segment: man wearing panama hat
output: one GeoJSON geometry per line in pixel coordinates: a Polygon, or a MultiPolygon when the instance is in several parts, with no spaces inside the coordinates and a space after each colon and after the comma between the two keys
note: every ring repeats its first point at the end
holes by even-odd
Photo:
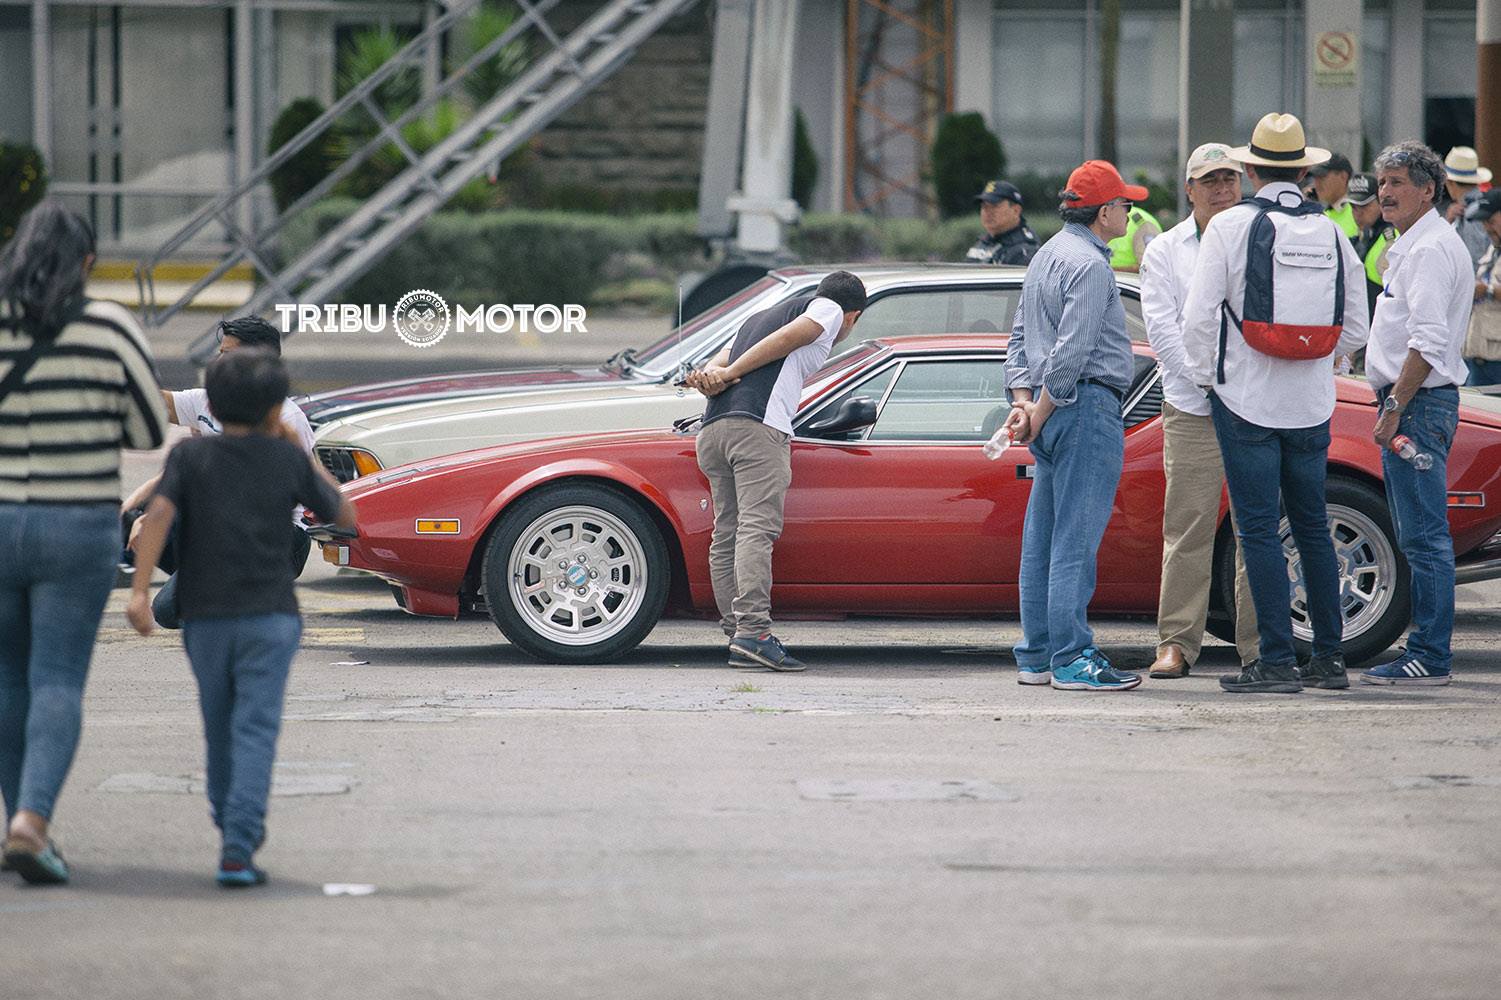
{"type": "Polygon", "coordinates": [[[1452,201],[1445,216],[1464,241],[1470,254],[1472,267],[1476,266],[1491,244],[1483,225],[1465,217],[1468,209],[1475,204],[1482,192],[1481,185],[1489,184],[1492,178],[1492,171],[1479,165],[1478,155],[1472,147],[1455,145],[1444,159],[1445,190],[1452,201]]]}
{"type": "Polygon", "coordinates": [[[1243,164],[1256,198],[1219,213],[1206,226],[1184,310],[1184,340],[1189,378],[1208,393],[1258,622],[1259,658],[1234,677],[1221,677],[1221,686],[1231,692],[1297,693],[1304,684],[1330,688],[1349,686],[1340,647],[1342,632],[1339,573],[1327,523],[1325,478],[1335,393],[1332,357],[1352,353],[1365,343],[1368,323],[1360,261],[1351,243],[1316,204],[1305,202],[1298,187],[1309,167],[1329,160],[1329,151],[1306,145],[1303,127],[1294,115],[1269,113],[1257,124],[1250,144],[1232,149],[1229,156],[1243,164]],[[1299,552],[1313,640],[1313,657],[1300,672],[1291,626],[1287,564],[1279,534],[1283,507],[1299,552]]]}

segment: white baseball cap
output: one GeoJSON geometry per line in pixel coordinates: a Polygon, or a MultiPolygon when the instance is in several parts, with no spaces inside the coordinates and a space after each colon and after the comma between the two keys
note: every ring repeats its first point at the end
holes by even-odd
{"type": "Polygon", "coordinates": [[[1228,169],[1243,173],[1242,165],[1230,157],[1231,149],[1227,144],[1211,142],[1201,145],[1194,150],[1188,160],[1186,174],[1188,180],[1198,179],[1215,170],[1228,169]]]}

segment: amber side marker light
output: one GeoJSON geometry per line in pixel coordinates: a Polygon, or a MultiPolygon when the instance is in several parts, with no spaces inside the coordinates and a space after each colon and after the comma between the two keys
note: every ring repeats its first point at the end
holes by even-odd
{"type": "Polygon", "coordinates": [[[352,457],[358,476],[365,476],[381,471],[382,467],[379,461],[371,453],[356,449],[351,452],[352,457]]]}
{"type": "Polygon", "coordinates": [[[444,519],[416,519],[415,528],[417,534],[458,534],[460,530],[460,519],[444,519]]]}
{"type": "Polygon", "coordinates": [[[1486,506],[1485,494],[1481,492],[1447,492],[1447,507],[1452,508],[1480,509],[1486,506]]]}

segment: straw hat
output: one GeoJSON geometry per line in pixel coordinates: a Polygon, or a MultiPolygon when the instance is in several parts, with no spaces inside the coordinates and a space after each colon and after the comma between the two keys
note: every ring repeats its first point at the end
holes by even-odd
{"type": "Polygon", "coordinates": [[[1492,178],[1492,171],[1479,165],[1478,155],[1473,147],[1463,146],[1454,146],[1443,161],[1448,179],[1464,184],[1481,184],[1489,182],[1492,178]]]}
{"type": "Polygon", "coordinates": [[[1232,149],[1229,155],[1239,162],[1255,165],[1275,167],[1302,167],[1313,166],[1327,161],[1332,154],[1326,149],[1306,145],[1304,128],[1296,116],[1289,114],[1268,113],[1257,123],[1250,144],[1232,149]]]}

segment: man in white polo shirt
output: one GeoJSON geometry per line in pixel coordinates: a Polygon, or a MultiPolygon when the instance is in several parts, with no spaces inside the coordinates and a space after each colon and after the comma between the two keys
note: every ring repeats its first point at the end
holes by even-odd
{"type": "MultiPolygon", "coordinates": [[[[1243,167],[1229,156],[1230,146],[1209,142],[1194,150],[1187,163],[1185,189],[1193,214],[1148,244],[1140,270],[1142,311],[1150,344],[1156,353],[1163,383],[1163,458],[1165,477],[1162,572],[1159,605],[1159,643],[1150,678],[1186,677],[1200,654],[1207,615],[1220,499],[1224,488],[1224,472],[1208,399],[1190,377],[1184,345],[1182,315],[1203,232],[1211,218],[1240,201],[1243,167]]],[[[1236,643],[1243,667],[1257,657],[1257,626],[1254,607],[1238,545],[1235,590],[1236,643]]]]}
{"type": "Polygon", "coordinates": [[[1373,435],[1382,450],[1384,486],[1399,542],[1411,571],[1412,630],[1403,651],[1395,660],[1363,672],[1362,682],[1389,685],[1442,685],[1450,682],[1455,580],[1454,552],[1447,517],[1447,457],[1458,422],[1459,392],[1468,374],[1462,355],[1473,300],[1474,278],[1469,253],[1461,236],[1439,215],[1434,206],[1445,177],[1445,165],[1431,149],[1413,140],[1388,147],[1374,161],[1383,218],[1402,234],[1388,249],[1383,291],[1377,300],[1366,357],[1366,372],[1381,407],[1373,435]],[[1407,438],[1417,450],[1410,460],[1392,450],[1395,436],[1407,438]]]}

